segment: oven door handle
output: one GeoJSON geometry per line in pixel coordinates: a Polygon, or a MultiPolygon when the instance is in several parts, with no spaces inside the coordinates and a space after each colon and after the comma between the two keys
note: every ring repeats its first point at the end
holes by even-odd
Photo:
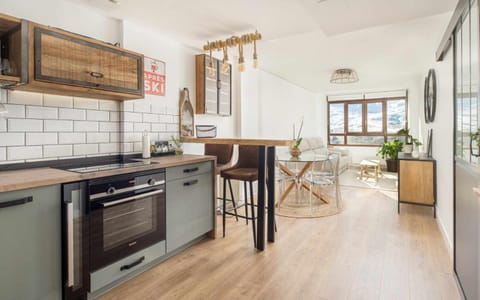
{"type": "Polygon", "coordinates": [[[108,207],[133,201],[146,197],[147,197],[159,194],[164,193],[164,190],[162,189],[155,191],[141,194],[139,195],[129,197],[114,201],[101,203],[102,206],[104,207],[108,207]]]}

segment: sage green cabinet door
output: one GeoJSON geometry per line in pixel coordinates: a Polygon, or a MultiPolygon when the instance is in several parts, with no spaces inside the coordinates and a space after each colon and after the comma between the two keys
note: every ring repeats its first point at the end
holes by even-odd
{"type": "Polygon", "coordinates": [[[33,201],[18,205],[0,208],[0,300],[52,300],[61,299],[61,189],[59,185],[45,187],[4,193],[0,193],[0,207],[11,201],[31,196],[33,201]]]}
{"type": "Polygon", "coordinates": [[[166,187],[166,214],[167,216],[166,231],[167,252],[170,252],[188,243],[198,237],[212,230],[214,226],[214,210],[213,179],[211,171],[195,176],[190,176],[185,178],[167,182],[166,187]]]}

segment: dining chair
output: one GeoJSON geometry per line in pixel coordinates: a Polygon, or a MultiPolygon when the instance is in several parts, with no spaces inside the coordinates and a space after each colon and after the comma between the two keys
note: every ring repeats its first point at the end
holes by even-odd
{"type": "MultiPolygon", "coordinates": [[[[329,195],[334,195],[334,204],[337,209],[340,208],[341,194],[339,186],[339,162],[340,158],[338,153],[329,153],[326,158],[325,155],[317,156],[312,164],[311,169],[304,178],[304,181],[311,185],[309,199],[310,210],[312,211],[312,195],[314,190],[317,189],[319,195],[324,196],[328,190],[334,190],[329,195]]],[[[329,199],[329,203],[331,203],[333,199],[329,199]]]]}

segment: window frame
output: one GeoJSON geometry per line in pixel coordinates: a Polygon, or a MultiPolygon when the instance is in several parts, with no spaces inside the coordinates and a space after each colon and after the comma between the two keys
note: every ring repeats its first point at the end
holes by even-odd
{"type": "Polygon", "coordinates": [[[399,135],[395,134],[389,134],[387,126],[388,117],[387,104],[388,101],[399,100],[405,100],[405,127],[408,128],[408,96],[404,96],[400,97],[375,98],[367,99],[361,99],[339,100],[327,101],[327,116],[328,146],[344,146],[367,147],[378,147],[381,145],[375,144],[347,144],[348,136],[384,136],[384,142],[387,142],[388,138],[393,136],[395,137],[399,135]],[[330,133],[330,104],[339,104],[344,103],[344,129],[343,133],[330,133]],[[382,103],[382,132],[368,132],[368,103],[382,103]],[[362,132],[348,132],[348,104],[357,104],[362,103],[362,132]],[[339,144],[331,144],[331,136],[343,137],[343,143],[339,144]]]}

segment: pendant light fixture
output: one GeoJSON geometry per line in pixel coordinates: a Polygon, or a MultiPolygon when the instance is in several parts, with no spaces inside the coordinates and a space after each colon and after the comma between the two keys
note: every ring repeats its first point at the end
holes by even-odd
{"type": "Polygon", "coordinates": [[[224,57],[222,61],[222,71],[224,72],[228,71],[228,48],[238,47],[239,56],[238,61],[238,68],[239,72],[243,72],[245,68],[244,46],[248,44],[253,44],[253,68],[258,68],[258,57],[256,43],[257,41],[262,39],[261,34],[257,31],[253,32],[255,33],[244,34],[240,36],[233,36],[225,40],[219,40],[212,42],[208,42],[202,47],[206,51],[210,51],[210,59],[212,56],[212,51],[223,51],[224,57]]]}
{"type": "Polygon", "coordinates": [[[211,77],[215,77],[216,73],[216,72],[213,59],[212,56],[212,49],[210,49],[209,52],[209,61],[207,69],[208,69],[208,75],[211,77]]]}
{"type": "Polygon", "coordinates": [[[358,76],[355,70],[347,68],[342,68],[344,69],[339,69],[335,70],[331,77],[330,81],[331,83],[340,84],[345,84],[358,82],[359,80],[358,76]]]}

